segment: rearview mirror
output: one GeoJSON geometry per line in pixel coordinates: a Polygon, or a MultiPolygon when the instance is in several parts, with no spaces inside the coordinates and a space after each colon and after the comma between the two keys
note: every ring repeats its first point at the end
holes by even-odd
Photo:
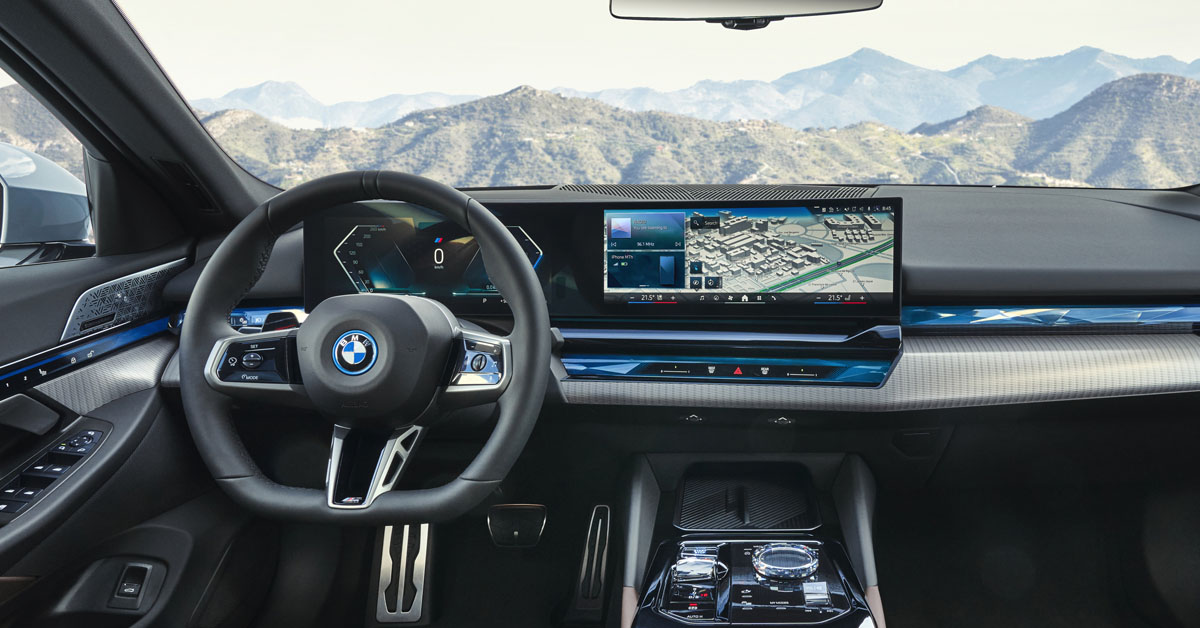
{"type": "Polygon", "coordinates": [[[883,0],[610,0],[610,12],[615,18],[642,20],[692,20],[719,23],[728,28],[747,30],[765,27],[771,22],[790,17],[833,14],[871,10],[880,7],[883,0]]]}

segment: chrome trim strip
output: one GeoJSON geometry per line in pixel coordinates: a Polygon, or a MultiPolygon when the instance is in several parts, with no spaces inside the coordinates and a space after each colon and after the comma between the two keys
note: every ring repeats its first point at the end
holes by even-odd
{"type": "Polygon", "coordinates": [[[898,337],[899,327],[892,325],[879,325],[853,335],[831,334],[805,334],[787,333],[660,329],[648,330],[594,329],[560,328],[564,339],[611,340],[654,340],[679,341],[767,342],[833,343],[846,341],[864,334],[874,331],[885,337],[898,337]]]}
{"type": "Polygon", "coordinates": [[[345,437],[350,433],[350,428],[335,424],[331,445],[331,452],[326,477],[327,504],[330,508],[351,510],[368,508],[380,494],[391,491],[407,466],[412,453],[420,442],[423,428],[417,425],[412,425],[394,432],[381,450],[374,469],[369,489],[361,504],[338,504],[333,500],[345,437]],[[390,480],[387,478],[392,460],[399,456],[398,467],[390,480]],[[411,447],[406,448],[402,443],[413,438],[411,447]]]}

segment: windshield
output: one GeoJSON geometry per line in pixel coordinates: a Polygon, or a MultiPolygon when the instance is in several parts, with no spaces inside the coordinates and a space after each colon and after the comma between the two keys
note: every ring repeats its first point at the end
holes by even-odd
{"type": "Polygon", "coordinates": [[[642,22],[613,19],[606,0],[483,0],[302,2],[269,0],[206,3],[121,0],[122,8],[217,142],[243,167],[268,182],[285,187],[345,169],[389,169],[416,173],[458,186],[510,186],[570,183],[885,183],[1164,188],[1200,183],[1200,59],[1200,38],[1194,37],[1200,6],[1193,0],[1014,0],[1003,2],[887,0],[878,11],[783,20],[758,31],[735,31],[700,22],[642,22]]]}

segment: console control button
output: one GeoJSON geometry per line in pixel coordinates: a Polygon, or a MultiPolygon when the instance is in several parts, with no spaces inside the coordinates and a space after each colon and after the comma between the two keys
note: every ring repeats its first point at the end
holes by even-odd
{"type": "Polygon", "coordinates": [[[716,603],[678,602],[670,602],[667,611],[678,618],[694,621],[701,620],[714,620],[716,617],[716,603]]]}
{"type": "Polygon", "coordinates": [[[788,580],[800,580],[806,578],[816,572],[818,565],[818,560],[816,551],[801,543],[767,543],[756,548],[751,557],[753,568],[762,578],[788,580]]]}
{"type": "Polygon", "coordinates": [[[717,572],[716,568],[717,562],[715,558],[710,557],[689,556],[678,559],[674,567],[674,578],[676,582],[715,582],[717,572]]]}
{"type": "MultiPolygon", "coordinates": [[[[681,548],[680,553],[681,556],[689,556],[710,557],[715,559],[718,555],[719,547],[715,546],[701,545],[686,545],[681,548]]],[[[690,422],[700,422],[692,418],[699,419],[698,415],[690,415],[684,419],[690,422]]]]}
{"type": "Polygon", "coordinates": [[[715,595],[712,587],[706,586],[699,586],[683,583],[678,583],[672,586],[671,595],[671,600],[681,602],[711,602],[715,601],[715,595]]]}
{"type": "Polygon", "coordinates": [[[830,605],[830,599],[827,582],[817,581],[815,582],[803,582],[803,591],[806,604],[814,606],[826,606],[830,605]]]}

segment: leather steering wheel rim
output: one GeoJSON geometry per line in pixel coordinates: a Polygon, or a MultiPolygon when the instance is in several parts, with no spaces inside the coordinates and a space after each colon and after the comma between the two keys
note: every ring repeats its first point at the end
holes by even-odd
{"type": "Polygon", "coordinates": [[[198,450],[218,485],[237,503],[258,514],[274,518],[326,523],[375,525],[443,521],[457,517],[483,501],[505,477],[523,450],[541,409],[550,370],[551,336],[549,318],[541,285],[519,244],[498,218],[471,197],[448,186],[416,175],[385,171],[353,171],[323,177],[282,192],[256,208],[231,231],[206,264],[190,297],[180,339],[180,382],[185,415],[198,450]],[[213,389],[203,376],[215,342],[230,336],[229,314],[260,278],[277,237],[314,213],[342,204],[370,200],[406,201],[437,212],[463,227],[476,238],[490,278],[509,304],[515,325],[507,337],[511,347],[511,377],[497,400],[497,424],[481,451],[459,477],[437,488],[393,491],[380,494],[369,507],[350,510],[330,508],[324,490],[280,485],[264,475],[248,453],[232,421],[233,398],[213,389]]]}

